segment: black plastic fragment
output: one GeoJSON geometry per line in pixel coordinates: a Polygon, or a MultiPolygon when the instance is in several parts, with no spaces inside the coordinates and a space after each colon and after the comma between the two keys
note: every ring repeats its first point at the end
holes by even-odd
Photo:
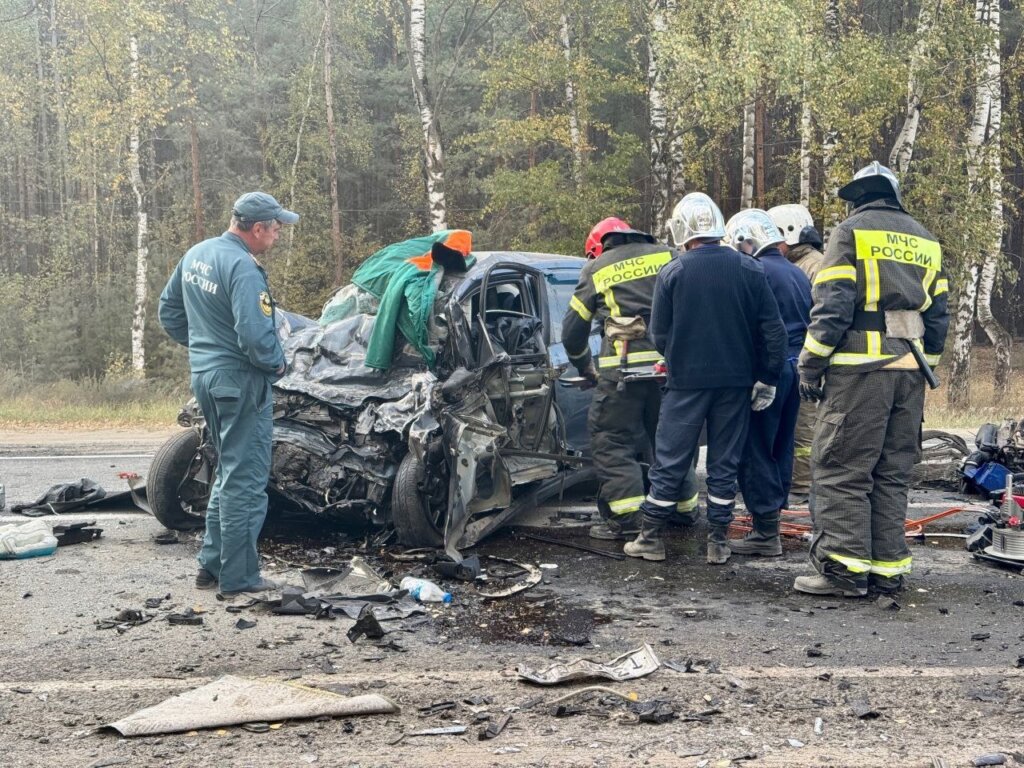
{"type": "Polygon", "coordinates": [[[353,643],[359,638],[364,636],[370,639],[378,639],[384,637],[386,632],[381,625],[375,616],[370,605],[366,604],[362,609],[354,625],[348,630],[347,635],[348,639],[353,643]]]}
{"type": "Polygon", "coordinates": [[[490,722],[484,727],[480,729],[478,736],[478,740],[488,740],[497,737],[505,728],[511,719],[511,714],[504,714],[496,720],[490,722]]]}

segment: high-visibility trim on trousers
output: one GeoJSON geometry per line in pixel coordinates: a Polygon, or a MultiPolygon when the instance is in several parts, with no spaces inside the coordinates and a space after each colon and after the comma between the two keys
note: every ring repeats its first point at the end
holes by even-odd
{"type": "Polygon", "coordinates": [[[847,568],[852,573],[856,574],[867,573],[872,571],[871,561],[863,559],[848,557],[828,552],[827,557],[839,563],[847,568]]]}
{"type": "Polygon", "coordinates": [[[728,506],[734,504],[735,501],[735,497],[727,499],[708,494],[708,502],[720,506],[728,506]]]}
{"type": "Polygon", "coordinates": [[[699,494],[694,494],[691,498],[677,502],[676,507],[676,511],[680,513],[685,513],[690,512],[697,508],[699,501],[699,494]]]}
{"type": "Polygon", "coordinates": [[[613,515],[624,515],[633,513],[639,510],[644,498],[643,496],[635,496],[608,502],[608,508],[613,515]]]}
{"type": "Polygon", "coordinates": [[[912,557],[908,557],[897,561],[870,561],[870,573],[887,577],[894,577],[910,572],[912,564],[912,557]]]}

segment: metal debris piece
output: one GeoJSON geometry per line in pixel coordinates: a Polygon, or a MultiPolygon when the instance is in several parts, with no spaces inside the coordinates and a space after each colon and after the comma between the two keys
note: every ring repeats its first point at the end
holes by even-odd
{"type": "Polygon", "coordinates": [[[320,659],[318,665],[321,671],[325,674],[331,675],[336,674],[336,668],[328,657],[325,656],[320,659]]]}
{"type": "Polygon", "coordinates": [[[243,630],[250,629],[255,627],[257,623],[256,621],[248,620],[243,618],[239,618],[235,624],[235,628],[239,630],[243,630]]]}
{"type": "Polygon", "coordinates": [[[970,637],[971,641],[983,641],[989,639],[991,636],[991,634],[987,632],[979,632],[973,633],[970,637]]]}
{"type": "Polygon", "coordinates": [[[972,760],[972,765],[977,767],[984,766],[992,766],[1003,765],[1007,762],[1005,756],[1001,753],[993,753],[980,756],[972,760]]]}
{"type": "Polygon", "coordinates": [[[478,706],[487,705],[492,702],[491,698],[487,696],[477,695],[462,698],[462,703],[472,706],[478,706]]]}
{"type": "Polygon", "coordinates": [[[149,614],[137,609],[123,609],[113,617],[104,619],[99,619],[95,621],[96,629],[116,629],[119,634],[122,634],[133,626],[138,626],[147,623],[153,619],[153,615],[149,614]]]}
{"type": "Polygon", "coordinates": [[[481,728],[478,734],[478,740],[489,740],[494,738],[501,734],[512,718],[511,714],[504,714],[496,720],[492,721],[485,726],[481,728]]]}
{"type": "Polygon", "coordinates": [[[166,596],[161,597],[145,598],[144,607],[148,609],[155,609],[160,607],[161,603],[171,598],[169,592],[166,596]]]}
{"type": "Polygon", "coordinates": [[[677,718],[678,716],[674,708],[670,702],[662,700],[654,699],[630,704],[629,709],[638,716],[640,722],[656,724],[662,724],[668,722],[677,718]]]}
{"type": "Polygon", "coordinates": [[[166,618],[169,624],[174,625],[201,626],[204,622],[203,617],[196,612],[190,607],[185,609],[182,613],[169,613],[166,618]]]}
{"type": "Polygon", "coordinates": [[[866,696],[861,696],[849,700],[848,703],[856,717],[860,719],[875,719],[881,716],[881,713],[871,707],[866,696]]]}
{"type": "Polygon", "coordinates": [[[452,700],[436,702],[416,709],[420,713],[420,717],[425,717],[434,715],[444,711],[455,709],[456,705],[456,702],[452,700]]]}
{"type": "Polygon", "coordinates": [[[384,637],[386,632],[374,614],[371,607],[368,603],[362,609],[354,625],[348,630],[347,635],[348,639],[353,643],[361,637],[365,636],[369,639],[378,639],[384,637]]]}
{"type": "Polygon", "coordinates": [[[405,737],[424,736],[457,735],[460,735],[466,732],[468,727],[464,725],[425,729],[404,734],[405,737]]]}
{"type": "Polygon", "coordinates": [[[516,531],[520,537],[577,550],[606,557],[615,560],[624,561],[627,557],[622,553],[610,551],[542,535],[516,531]]]}
{"type": "Polygon", "coordinates": [[[660,667],[660,662],[649,644],[645,643],[642,647],[617,657],[607,664],[603,664],[586,659],[581,659],[568,663],[559,663],[542,670],[536,670],[524,664],[518,665],[517,672],[519,678],[541,685],[553,685],[576,680],[598,677],[619,681],[634,679],[651,674],[660,667]]]}
{"type": "Polygon", "coordinates": [[[243,723],[241,727],[247,731],[255,733],[265,733],[270,731],[270,724],[262,721],[257,722],[247,723],[243,723]]]}
{"type": "Polygon", "coordinates": [[[440,559],[432,563],[431,567],[440,577],[472,582],[481,575],[481,564],[478,556],[474,555],[464,558],[460,561],[455,561],[448,559],[440,559]]]}
{"type": "Polygon", "coordinates": [[[113,729],[125,736],[140,736],[187,731],[203,728],[223,727],[252,722],[269,722],[325,716],[336,717],[376,714],[393,714],[399,711],[398,706],[386,698],[376,694],[347,697],[297,684],[263,680],[251,680],[229,675],[197,688],[174,696],[157,705],[143,709],[104,727],[113,729]]]}
{"type": "Polygon", "coordinates": [[[96,520],[69,524],[62,524],[53,526],[53,534],[57,539],[58,547],[66,546],[89,542],[102,537],[103,529],[94,527],[96,520]]]}
{"type": "Polygon", "coordinates": [[[542,581],[542,573],[540,569],[532,565],[494,556],[487,556],[486,560],[490,561],[509,564],[517,567],[529,575],[526,580],[507,588],[489,592],[478,589],[478,594],[484,599],[496,599],[508,597],[530,589],[542,581]]]}

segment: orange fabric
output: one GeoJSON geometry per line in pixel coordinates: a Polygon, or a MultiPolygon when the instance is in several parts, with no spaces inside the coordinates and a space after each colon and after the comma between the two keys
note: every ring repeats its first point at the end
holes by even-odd
{"type": "Polygon", "coordinates": [[[433,264],[432,256],[430,252],[428,252],[419,256],[408,259],[407,261],[417,266],[421,271],[428,271],[432,268],[433,264]]]}
{"type": "Polygon", "coordinates": [[[468,256],[472,248],[472,236],[470,231],[464,230],[454,230],[446,239],[443,244],[447,247],[459,252],[464,256],[468,256]]]}

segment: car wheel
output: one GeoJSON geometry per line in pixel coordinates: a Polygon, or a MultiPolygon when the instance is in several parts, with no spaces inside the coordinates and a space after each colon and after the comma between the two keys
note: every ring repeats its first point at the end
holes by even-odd
{"type": "Polygon", "coordinates": [[[437,548],[443,546],[447,509],[447,478],[425,478],[425,464],[413,454],[409,452],[398,467],[392,489],[391,506],[392,519],[399,540],[404,546],[437,548]],[[444,482],[443,507],[437,493],[431,493],[427,486],[444,482]]]}
{"type": "Polygon", "coordinates": [[[200,433],[195,429],[188,429],[174,435],[156,453],[152,461],[147,479],[147,497],[154,516],[166,527],[173,530],[188,530],[203,527],[206,507],[209,499],[210,484],[195,478],[204,463],[208,466],[206,475],[212,478],[213,472],[205,452],[200,453],[200,433]]]}

